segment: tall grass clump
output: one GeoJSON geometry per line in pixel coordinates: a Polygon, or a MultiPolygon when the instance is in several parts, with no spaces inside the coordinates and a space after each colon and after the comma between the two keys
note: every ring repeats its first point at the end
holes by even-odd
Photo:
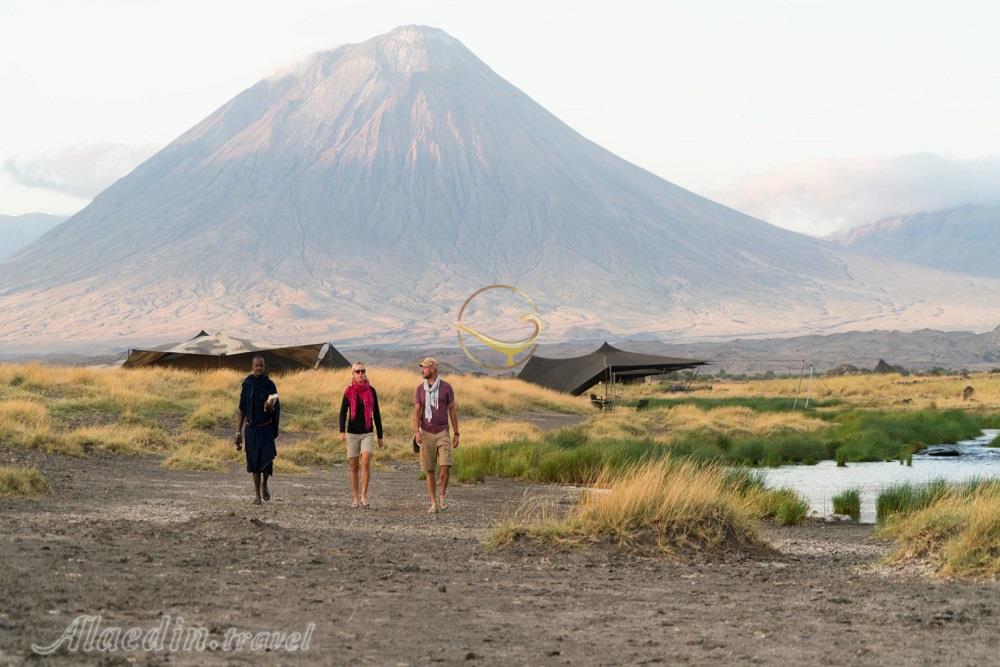
{"type": "Polygon", "coordinates": [[[836,514],[849,516],[856,522],[860,521],[861,507],[861,493],[860,489],[854,488],[845,490],[833,496],[832,500],[833,512],[836,514]]]}
{"type": "Polygon", "coordinates": [[[0,496],[29,496],[42,494],[49,490],[49,486],[43,474],[35,468],[28,468],[9,466],[0,466],[0,496]]]}
{"type": "Polygon", "coordinates": [[[777,506],[774,518],[777,523],[784,526],[801,524],[805,519],[808,509],[808,504],[805,499],[795,493],[791,493],[789,497],[785,499],[777,506]]]}
{"type": "Polygon", "coordinates": [[[725,470],[717,466],[664,459],[637,464],[596,479],[599,485],[611,487],[608,492],[584,494],[580,502],[561,518],[521,524],[507,522],[498,527],[491,540],[492,545],[502,546],[524,537],[545,541],[577,542],[610,542],[623,551],[669,555],[730,553],[765,548],[738,496],[726,487],[727,475],[725,470]]]}
{"type": "Polygon", "coordinates": [[[978,479],[969,482],[942,486],[935,483],[935,488],[924,496],[931,498],[926,504],[914,503],[910,509],[888,516],[881,529],[881,534],[895,540],[898,545],[896,550],[887,557],[887,561],[896,563],[919,562],[931,566],[938,575],[995,579],[1000,573],[1000,480],[978,479]]]}
{"type": "Polygon", "coordinates": [[[926,508],[944,496],[948,492],[949,487],[946,481],[939,479],[923,484],[916,484],[907,482],[895,484],[884,489],[879,494],[876,501],[876,520],[881,523],[891,516],[897,514],[906,514],[926,508]]]}

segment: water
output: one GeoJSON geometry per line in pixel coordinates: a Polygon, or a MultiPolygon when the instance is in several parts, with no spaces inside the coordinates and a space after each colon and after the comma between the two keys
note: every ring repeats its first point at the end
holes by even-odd
{"type": "Polygon", "coordinates": [[[912,467],[900,465],[898,461],[888,462],[848,463],[846,467],[837,467],[834,461],[825,461],[815,465],[798,465],[761,469],[771,487],[792,487],[807,499],[812,510],[822,515],[832,514],[832,497],[841,491],[851,488],[861,488],[861,523],[875,523],[875,500],[883,488],[901,482],[921,483],[936,479],[960,482],[976,477],[1000,477],[1000,448],[990,448],[986,446],[999,434],[1000,430],[988,429],[978,438],[951,445],[934,446],[930,449],[953,448],[961,452],[959,457],[935,457],[924,454],[914,455],[912,467]]]}

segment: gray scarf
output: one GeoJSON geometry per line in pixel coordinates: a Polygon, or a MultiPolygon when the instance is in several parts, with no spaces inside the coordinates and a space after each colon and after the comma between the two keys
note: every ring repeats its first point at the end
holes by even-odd
{"type": "Polygon", "coordinates": [[[429,385],[426,379],[423,380],[423,387],[425,392],[424,411],[424,421],[429,423],[433,417],[432,408],[437,408],[439,404],[439,392],[441,379],[438,374],[433,385],[429,385]]]}

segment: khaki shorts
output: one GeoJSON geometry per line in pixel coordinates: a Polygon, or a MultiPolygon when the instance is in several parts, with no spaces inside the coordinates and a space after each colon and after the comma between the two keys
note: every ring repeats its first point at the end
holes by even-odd
{"type": "Polygon", "coordinates": [[[362,452],[373,454],[375,450],[375,437],[374,433],[358,434],[346,433],[347,453],[347,458],[358,458],[362,452]]]}
{"type": "Polygon", "coordinates": [[[448,429],[438,433],[431,433],[421,429],[420,460],[422,470],[426,472],[432,472],[436,469],[436,465],[445,466],[452,466],[452,443],[448,429]]]}

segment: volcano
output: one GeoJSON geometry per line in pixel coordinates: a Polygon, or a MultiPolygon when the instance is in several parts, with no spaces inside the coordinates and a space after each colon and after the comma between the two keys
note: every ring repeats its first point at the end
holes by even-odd
{"type": "Polygon", "coordinates": [[[548,340],[603,334],[691,337],[809,333],[880,327],[992,328],[1000,318],[1000,281],[952,274],[859,256],[825,241],[786,231],[694,194],[616,156],[580,135],[497,74],[454,38],[435,28],[408,25],[365,42],[315,54],[293,69],[266,79],[241,93],[96,197],[90,205],[0,265],[0,343],[9,346],[174,339],[208,327],[279,342],[310,336],[345,343],[431,343],[453,338],[455,313],[467,295],[486,284],[505,283],[521,287],[538,303],[548,340]]]}

